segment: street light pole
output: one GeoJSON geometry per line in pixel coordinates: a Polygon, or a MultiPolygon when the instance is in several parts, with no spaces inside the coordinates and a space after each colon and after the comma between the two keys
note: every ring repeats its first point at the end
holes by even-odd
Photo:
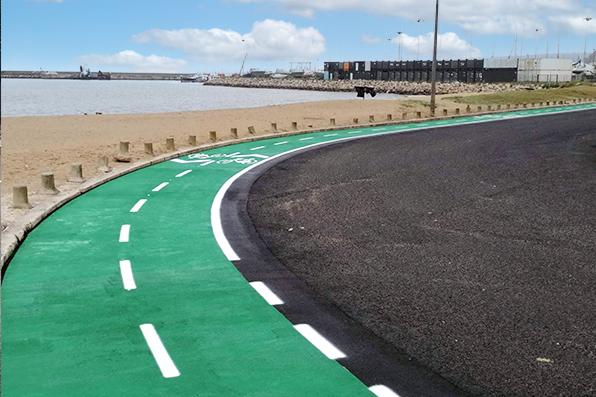
{"type": "MultiPolygon", "coordinates": [[[[587,31],[585,38],[584,51],[584,55],[583,60],[584,64],[586,63],[587,51],[587,44],[589,32],[588,34],[588,28],[587,31]]],[[[588,24],[592,19],[592,17],[585,17],[586,24],[588,24]]]]}
{"type": "Polygon", "coordinates": [[[431,97],[430,104],[431,116],[433,117],[435,116],[436,102],[436,81],[437,59],[437,53],[438,31],[438,27],[439,5],[439,0],[436,0],[435,24],[434,33],[433,59],[432,65],[431,88],[431,97]]]}

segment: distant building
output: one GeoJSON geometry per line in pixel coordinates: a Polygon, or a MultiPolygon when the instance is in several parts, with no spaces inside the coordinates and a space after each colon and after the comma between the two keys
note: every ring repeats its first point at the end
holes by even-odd
{"type": "MultiPolygon", "coordinates": [[[[445,60],[437,61],[437,82],[462,82],[469,83],[492,82],[563,82],[571,80],[573,66],[571,59],[541,58],[530,59],[508,58],[445,60]]],[[[432,76],[432,61],[353,61],[349,62],[324,62],[324,79],[329,80],[369,80],[429,82],[432,76]]]]}

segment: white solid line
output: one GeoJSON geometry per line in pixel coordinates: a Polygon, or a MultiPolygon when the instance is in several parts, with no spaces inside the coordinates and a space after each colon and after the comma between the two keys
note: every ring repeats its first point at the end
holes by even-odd
{"type": "Polygon", "coordinates": [[[312,327],[308,324],[298,324],[293,327],[304,337],[327,357],[334,360],[347,357],[346,355],[320,334],[312,327]]]}
{"type": "Polygon", "coordinates": [[[257,147],[249,149],[252,151],[257,150],[264,148],[266,147],[264,146],[259,146],[257,147]]]}
{"type": "Polygon", "coordinates": [[[188,170],[184,171],[174,176],[177,178],[183,177],[184,176],[192,172],[192,170],[188,170]]]}
{"type": "MultiPolygon", "coordinates": [[[[235,174],[222,185],[216,195],[212,203],[211,210],[211,223],[214,236],[221,250],[229,261],[236,261],[240,259],[225,236],[221,219],[221,205],[224,197],[227,191],[235,181],[247,173],[267,162],[272,161],[280,157],[296,152],[302,151],[330,143],[330,141],[313,143],[299,148],[291,149],[268,158],[262,161],[249,166],[235,174]]],[[[415,123],[410,123],[404,126],[397,126],[392,130],[352,137],[341,138],[331,141],[331,143],[338,143],[353,140],[367,139],[371,137],[389,135],[397,133],[411,132],[437,128],[447,128],[456,126],[482,124],[487,123],[494,122],[495,120],[459,122],[447,125],[437,125],[429,127],[414,127],[415,123]]],[[[552,112],[544,112],[525,116],[526,118],[547,116],[564,113],[574,113],[596,108],[591,106],[572,110],[567,110],[552,112]]],[[[349,131],[348,134],[362,132],[361,130],[349,131]]],[[[300,140],[304,140],[312,138],[312,137],[300,138],[300,140]]],[[[507,119],[505,117],[495,121],[502,121],[507,119]]]]}
{"type": "Polygon", "coordinates": [[[161,190],[169,184],[169,182],[164,182],[160,184],[153,189],[152,190],[153,192],[157,192],[161,190]]]}
{"type": "Polygon", "coordinates": [[[128,224],[126,224],[121,226],[119,238],[119,242],[129,242],[129,238],[130,230],[131,226],[128,224]]]}
{"type": "Polygon", "coordinates": [[[138,212],[141,208],[148,200],[146,199],[140,199],[130,210],[130,212],[134,213],[138,212]]]}
{"type": "Polygon", "coordinates": [[[257,281],[255,282],[250,282],[250,284],[265,300],[268,304],[273,305],[281,305],[285,303],[261,281],[257,281]]]}
{"type": "Polygon", "coordinates": [[[329,137],[336,136],[339,134],[334,133],[336,134],[329,134],[323,136],[325,137],[329,137]]]}
{"type": "Polygon", "coordinates": [[[314,137],[307,137],[303,138],[298,139],[301,141],[302,141],[314,139],[314,137]]]}
{"type": "Polygon", "coordinates": [[[119,265],[120,263],[120,268],[124,289],[128,291],[136,289],[136,285],[133,274],[130,260],[120,260],[119,265]]]}
{"type": "Polygon", "coordinates": [[[273,144],[275,145],[281,145],[286,144],[289,142],[287,141],[282,141],[284,142],[279,142],[273,144]]]}
{"type": "Polygon", "coordinates": [[[141,324],[140,327],[141,331],[156,362],[160,369],[164,378],[180,377],[180,373],[171,358],[157,333],[153,324],[141,324]]]}
{"type": "Polygon", "coordinates": [[[373,393],[378,397],[399,397],[399,395],[385,385],[375,385],[368,388],[373,393]]]}

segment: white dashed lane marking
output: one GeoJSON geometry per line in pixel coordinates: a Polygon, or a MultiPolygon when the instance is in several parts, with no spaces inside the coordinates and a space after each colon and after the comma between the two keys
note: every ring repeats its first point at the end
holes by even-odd
{"type": "Polygon", "coordinates": [[[262,149],[266,147],[264,146],[259,146],[257,147],[249,149],[252,151],[262,149]]]}
{"type": "Polygon", "coordinates": [[[142,207],[148,200],[146,199],[140,199],[130,210],[131,213],[135,213],[139,211],[142,207]]]}
{"type": "Polygon", "coordinates": [[[250,282],[250,284],[265,300],[268,304],[273,305],[280,305],[284,303],[278,296],[267,287],[265,283],[258,281],[250,282]]]}
{"type": "Polygon", "coordinates": [[[171,378],[181,376],[175,364],[171,358],[153,325],[154,324],[142,324],[140,327],[141,331],[152,354],[164,378],[171,378]]]}
{"type": "Polygon", "coordinates": [[[378,397],[400,397],[400,396],[388,387],[384,385],[376,385],[369,387],[369,390],[378,397]]]}
{"type": "Polygon", "coordinates": [[[120,231],[119,238],[119,242],[125,243],[129,242],[130,228],[132,227],[128,224],[126,224],[121,226],[120,231]]]}
{"type": "Polygon", "coordinates": [[[188,170],[184,171],[176,175],[175,177],[178,178],[182,177],[192,172],[192,170],[188,170]]]}
{"type": "Polygon", "coordinates": [[[329,341],[308,324],[298,324],[293,326],[298,332],[326,356],[330,359],[334,360],[347,357],[346,355],[329,341]]]}
{"type": "Polygon", "coordinates": [[[132,268],[130,260],[120,260],[119,265],[120,263],[120,268],[124,289],[128,291],[136,289],[136,285],[132,271],[132,268]]]}
{"type": "Polygon", "coordinates": [[[325,137],[331,137],[339,135],[336,133],[332,134],[329,134],[323,136],[325,137]]]}
{"type": "Polygon", "coordinates": [[[277,146],[278,145],[288,144],[287,143],[289,142],[287,141],[282,141],[284,142],[278,142],[273,144],[277,146]]]}
{"type": "Polygon", "coordinates": [[[169,183],[170,182],[164,182],[160,184],[153,189],[152,190],[153,192],[157,192],[161,190],[166,187],[169,183]]]}
{"type": "Polygon", "coordinates": [[[314,139],[314,137],[304,137],[306,138],[301,138],[298,140],[303,141],[314,139]]]}

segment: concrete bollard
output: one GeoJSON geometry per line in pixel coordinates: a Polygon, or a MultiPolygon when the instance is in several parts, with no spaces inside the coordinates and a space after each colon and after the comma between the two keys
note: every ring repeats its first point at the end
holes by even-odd
{"type": "Polygon", "coordinates": [[[448,114],[448,109],[443,109],[442,114],[443,112],[443,116],[447,116],[448,114]]]}
{"type": "Polygon", "coordinates": [[[370,123],[375,122],[375,116],[373,115],[369,115],[369,121],[370,123]]]}
{"type": "Polygon", "coordinates": [[[393,117],[392,114],[387,114],[386,119],[388,121],[392,121],[393,117]]]}
{"type": "Polygon", "coordinates": [[[403,112],[402,115],[402,120],[406,120],[408,118],[408,114],[407,112],[403,112]]]}
{"type": "Polygon", "coordinates": [[[477,112],[482,112],[482,106],[477,106],[477,112]]]}
{"type": "Polygon", "coordinates": [[[131,157],[129,151],[129,147],[130,143],[126,141],[121,141],[119,144],[119,152],[114,158],[116,161],[121,162],[131,162],[131,157]]]}
{"type": "Polygon", "coordinates": [[[455,108],[455,113],[456,115],[460,115],[460,108],[455,108]]]}
{"type": "Polygon", "coordinates": [[[331,126],[335,126],[336,124],[336,120],[335,118],[331,118],[330,120],[330,124],[331,126]]]}
{"type": "Polygon", "coordinates": [[[273,132],[278,132],[277,125],[277,123],[271,123],[271,128],[273,132]]]}
{"type": "Polygon", "coordinates": [[[417,111],[416,113],[416,117],[418,118],[422,118],[422,114],[421,111],[417,111]]]}
{"type": "Polygon", "coordinates": [[[144,143],[144,152],[145,154],[154,155],[153,144],[154,143],[144,143]]]}
{"type": "Polygon", "coordinates": [[[107,173],[112,171],[112,167],[110,167],[108,162],[108,158],[107,156],[103,156],[99,158],[98,163],[98,171],[102,172],[107,173]]]}
{"type": "Polygon", "coordinates": [[[217,135],[216,131],[210,131],[209,134],[209,138],[211,142],[216,142],[217,140],[217,135]]]}
{"type": "Polygon", "coordinates": [[[67,177],[68,182],[79,183],[81,183],[85,181],[83,177],[82,164],[78,163],[75,163],[71,164],[70,172],[68,178],[67,177]]]}
{"type": "Polygon", "coordinates": [[[174,151],[176,150],[175,146],[175,142],[174,137],[169,137],[167,138],[166,139],[166,150],[170,151],[174,151]]]}
{"type": "Polygon", "coordinates": [[[546,106],[550,106],[550,101],[547,101],[546,104],[546,106]]]}
{"type": "Polygon", "coordinates": [[[13,203],[12,207],[22,209],[29,209],[32,207],[28,199],[28,192],[26,186],[13,186],[13,203]]]}
{"type": "Polygon", "coordinates": [[[469,105],[467,105],[466,110],[467,113],[471,113],[471,106],[469,105]]]}
{"type": "Polygon", "coordinates": [[[196,135],[189,135],[188,138],[188,144],[191,146],[196,146],[197,144],[197,139],[196,135]]]}
{"type": "Polygon", "coordinates": [[[488,111],[492,111],[492,106],[490,105],[488,105],[487,108],[488,111]]]}
{"type": "Polygon", "coordinates": [[[255,135],[256,133],[254,126],[249,126],[248,129],[248,133],[251,135],[255,135]]]}
{"type": "Polygon", "coordinates": [[[500,104],[498,105],[497,106],[497,110],[501,110],[502,106],[500,104]]]}
{"type": "Polygon", "coordinates": [[[55,186],[54,174],[49,172],[46,172],[41,174],[41,179],[42,193],[47,194],[55,195],[55,194],[59,193],[59,191],[55,186]]]}
{"type": "Polygon", "coordinates": [[[577,99],[573,99],[573,102],[574,104],[577,103],[577,99]]]}
{"type": "Polygon", "coordinates": [[[292,131],[293,130],[297,130],[298,128],[298,123],[295,121],[294,120],[291,124],[292,131]]]}
{"type": "Polygon", "coordinates": [[[359,119],[357,118],[353,118],[353,124],[358,124],[359,123],[359,119]]]}
{"type": "Polygon", "coordinates": [[[230,130],[231,136],[235,139],[239,138],[238,137],[238,132],[237,128],[231,128],[230,130]]]}

